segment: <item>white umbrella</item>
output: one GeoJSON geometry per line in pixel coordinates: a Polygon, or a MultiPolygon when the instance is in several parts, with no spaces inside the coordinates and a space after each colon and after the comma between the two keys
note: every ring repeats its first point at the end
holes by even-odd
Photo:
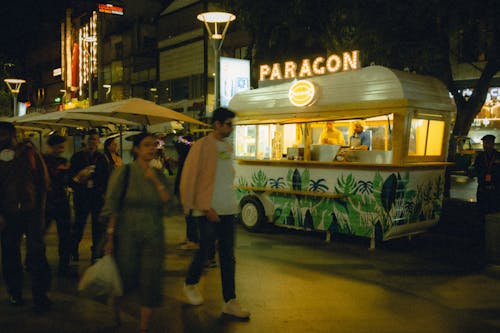
{"type": "Polygon", "coordinates": [[[129,99],[96,105],[85,109],[78,109],[67,112],[80,112],[103,115],[124,119],[145,125],[152,125],[162,123],[169,121],[176,121],[185,122],[202,126],[208,126],[207,124],[184,114],[146,100],[138,98],[131,98],[129,99]]]}
{"type": "Polygon", "coordinates": [[[82,112],[77,112],[62,111],[58,112],[54,112],[43,114],[29,114],[24,116],[11,118],[11,122],[17,125],[56,129],[58,127],[78,127],[91,128],[111,124],[137,126],[138,124],[128,120],[94,114],[89,114],[82,112]]]}

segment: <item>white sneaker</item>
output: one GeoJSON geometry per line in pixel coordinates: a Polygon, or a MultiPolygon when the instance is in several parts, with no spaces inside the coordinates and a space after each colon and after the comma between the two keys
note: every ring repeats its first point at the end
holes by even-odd
{"type": "Polygon", "coordinates": [[[246,309],[242,308],[238,301],[235,299],[231,299],[231,300],[225,303],[223,307],[222,312],[225,314],[244,319],[246,319],[250,317],[250,312],[246,309]]]}
{"type": "Polygon", "coordinates": [[[201,305],[204,301],[204,300],[201,294],[198,289],[196,284],[194,285],[189,285],[185,284],[183,289],[186,297],[188,301],[191,305],[201,305]]]}

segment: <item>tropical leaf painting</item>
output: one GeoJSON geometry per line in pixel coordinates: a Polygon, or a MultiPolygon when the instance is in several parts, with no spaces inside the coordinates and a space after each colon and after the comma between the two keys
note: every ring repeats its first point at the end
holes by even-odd
{"type": "Polygon", "coordinates": [[[253,187],[267,187],[268,182],[268,178],[266,174],[261,170],[258,170],[257,172],[252,175],[252,180],[251,182],[253,187]]]}
{"type": "Polygon", "coordinates": [[[325,192],[329,189],[328,186],[324,183],[326,183],[326,179],[325,178],[321,178],[317,180],[312,180],[312,178],[309,182],[309,186],[308,190],[312,192],[325,192]]]}
{"type": "Polygon", "coordinates": [[[269,180],[271,189],[272,188],[277,189],[281,189],[285,187],[284,177],[278,177],[276,178],[270,178],[269,180]]]}
{"type": "MultiPolygon", "coordinates": [[[[272,217],[274,223],[294,228],[324,230],[370,237],[376,225],[381,224],[383,233],[389,231],[392,226],[433,219],[439,216],[442,207],[443,187],[444,183],[441,173],[428,173],[415,179],[416,172],[357,172],[333,173],[334,178],[331,177],[332,173],[324,170],[270,167],[257,170],[249,170],[248,177],[240,177],[236,179],[239,185],[250,185],[258,187],[268,187],[274,189],[285,189],[316,193],[329,193],[343,194],[338,198],[327,198],[319,196],[276,192],[256,193],[256,195],[264,195],[274,206],[272,217]]],[[[244,191],[239,190],[239,197],[244,191]]]]}

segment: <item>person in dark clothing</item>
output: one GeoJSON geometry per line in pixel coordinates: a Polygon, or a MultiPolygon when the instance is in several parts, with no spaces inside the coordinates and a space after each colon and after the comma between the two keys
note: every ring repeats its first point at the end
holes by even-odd
{"type": "Polygon", "coordinates": [[[23,267],[21,259],[21,244],[22,236],[26,234],[26,254],[27,264],[30,268],[32,293],[35,312],[43,312],[49,310],[52,304],[47,295],[51,282],[51,272],[46,256],[43,234],[46,197],[49,181],[47,170],[42,157],[31,142],[17,143],[15,127],[11,123],[0,122],[0,186],[0,221],[2,256],[2,271],[12,305],[19,306],[25,304],[22,296],[23,282],[23,267]]]}
{"type": "Polygon", "coordinates": [[[75,261],[79,260],[79,244],[82,238],[87,218],[90,213],[92,220],[92,261],[94,261],[100,256],[99,252],[98,245],[104,233],[104,229],[99,220],[99,215],[104,203],[104,196],[109,176],[109,171],[107,162],[103,154],[97,151],[99,140],[99,135],[97,131],[92,131],[88,133],[85,149],[76,153],[71,157],[69,173],[70,184],[74,192],[73,202],[74,206],[75,218],[72,233],[72,256],[75,261]]]}
{"type": "Polygon", "coordinates": [[[121,158],[118,154],[118,144],[115,137],[111,138],[108,138],[104,143],[104,155],[108,164],[109,171],[110,175],[112,171],[118,168],[123,165],[123,162],[121,158]]]}
{"type": "Polygon", "coordinates": [[[499,211],[500,207],[500,152],[494,149],[495,141],[495,136],[491,135],[486,135],[482,137],[484,151],[477,154],[474,163],[474,168],[477,174],[478,183],[477,194],[477,201],[481,214],[485,215],[499,211]]]}
{"type": "Polygon", "coordinates": [[[77,272],[71,272],[69,267],[71,248],[71,228],[70,205],[67,192],[68,182],[68,171],[69,167],[68,160],[60,155],[64,153],[66,139],[58,134],[54,134],[49,137],[47,141],[49,148],[48,152],[43,155],[50,176],[51,184],[47,197],[46,218],[46,224],[45,229],[48,229],[52,220],[56,220],[57,231],[59,240],[58,249],[59,260],[58,269],[58,274],[62,276],[75,276],[77,272]]]}

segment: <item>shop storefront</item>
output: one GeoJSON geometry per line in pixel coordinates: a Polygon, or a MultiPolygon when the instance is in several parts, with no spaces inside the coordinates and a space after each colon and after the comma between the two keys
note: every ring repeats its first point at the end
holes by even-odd
{"type": "Polygon", "coordinates": [[[369,66],[361,69],[322,75],[239,93],[230,102],[229,107],[237,113],[235,133],[236,187],[242,209],[242,222],[249,229],[257,229],[267,222],[286,227],[349,234],[370,238],[372,248],[377,240],[385,240],[422,232],[436,223],[441,212],[447,151],[451,122],[455,109],[446,87],[435,78],[393,70],[379,66],[369,66]],[[363,127],[362,135],[355,127],[363,127]]]}

